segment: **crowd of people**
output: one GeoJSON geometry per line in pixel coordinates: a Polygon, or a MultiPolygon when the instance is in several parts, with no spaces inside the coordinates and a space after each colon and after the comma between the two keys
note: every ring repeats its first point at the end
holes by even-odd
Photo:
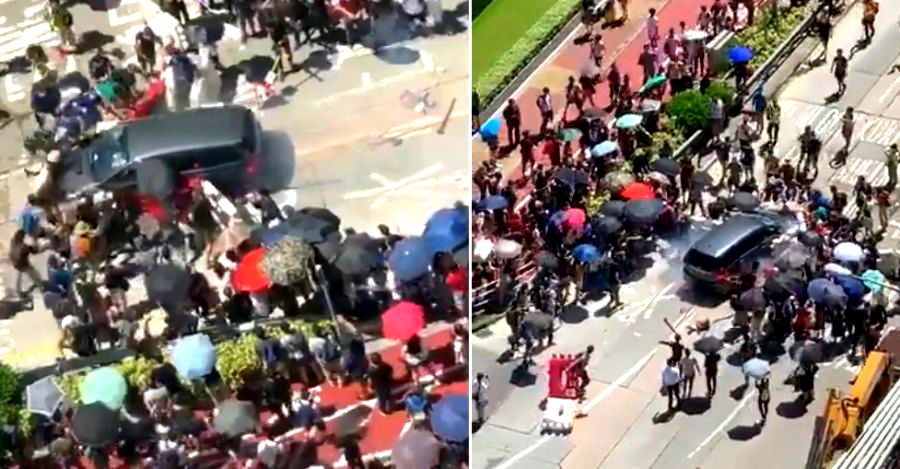
{"type": "MultiPolygon", "coordinates": [[[[589,25],[583,40],[592,66],[577,80],[570,76],[564,92],[566,106],[554,105],[550,88],[544,88],[535,103],[541,120],[524,123],[519,103],[512,98],[501,109],[507,135],[499,135],[500,121],[475,122],[491,155],[474,171],[475,197],[473,227],[473,285],[483,313],[504,313],[511,332],[509,357],[521,354],[523,367],[531,365],[533,354],[553,344],[553,333],[565,308],[608,294],[611,315],[622,305],[618,286],[641,276],[640,260],[655,249],[655,239],[682,236],[693,221],[711,220],[715,225],[738,213],[764,211],[796,218],[800,233],[776,246],[773,266],[748,263],[733,279],[732,301],[745,374],[757,388],[762,424],[767,417],[769,392],[769,359],[773,344],[785,344],[798,363],[790,378],[806,403],[812,399],[817,363],[845,350],[863,357],[877,345],[889,309],[885,276],[896,275],[896,258],[882,256],[876,248],[887,228],[887,209],[897,182],[897,145],[887,148],[887,184],[875,188],[870,181],[882,179],[882,175],[860,176],[851,195],[834,186],[824,190],[815,187],[822,141],[809,126],[799,137],[800,161],[775,157],[781,110],[776,100],[768,100],[759,89],[745,89],[751,71],[745,62],[735,61],[732,69],[739,93],[750,97],[750,108],[738,117],[734,132],[726,130],[727,112],[720,100],[711,101],[711,144],[722,173],[718,181],[688,158],[673,159],[673,148],[664,145],[658,155],[637,151],[653,131],[659,102],[686,89],[707,89],[711,83],[702,40],[735,25],[737,4],[717,1],[710,9],[704,7],[693,30],[682,23],[679,31],[659,32],[657,11],[650,9],[645,20],[647,37],[640,60],[643,77],[630,77],[607,59],[602,37],[589,25]],[[598,109],[594,101],[603,66],[610,95],[607,109],[598,109]],[[507,177],[498,163],[517,149],[521,158],[516,171],[507,177]],[[872,223],[872,205],[880,206],[878,230],[872,223]],[[758,171],[757,160],[763,160],[763,171],[758,171]]],[[[723,341],[709,333],[707,323],[694,345],[701,358],[691,354],[679,333],[665,342],[673,351],[662,374],[662,390],[673,412],[684,398],[692,396],[695,375],[705,374],[707,397],[714,396],[723,341]]],[[[854,109],[848,108],[841,124],[845,147],[834,158],[845,158],[854,129],[854,109]]],[[[753,20],[752,6],[745,5],[748,22],[753,20]]],[[[818,19],[831,25],[825,14],[818,19]]]]}

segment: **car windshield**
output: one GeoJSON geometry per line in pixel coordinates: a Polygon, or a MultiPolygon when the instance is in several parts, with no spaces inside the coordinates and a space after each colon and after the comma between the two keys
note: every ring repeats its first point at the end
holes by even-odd
{"type": "Polygon", "coordinates": [[[113,176],[130,163],[130,157],[126,150],[124,139],[124,128],[116,128],[107,132],[91,146],[89,155],[91,168],[91,172],[98,181],[103,181],[113,176]]]}

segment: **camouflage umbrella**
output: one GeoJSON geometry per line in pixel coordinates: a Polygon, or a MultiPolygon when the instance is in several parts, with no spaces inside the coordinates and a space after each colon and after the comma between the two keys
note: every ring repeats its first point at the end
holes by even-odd
{"type": "Polygon", "coordinates": [[[613,192],[617,192],[629,184],[635,182],[635,179],[633,175],[629,173],[621,171],[618,171],[607,174],[602,180],[602,186],[613,192]]]}
{"type": "Polygon", "coordinates": [[[292,285],[303,281],[309,278],[311,274],[309,267],[316,253],[310,245],[293,236],[285,236],[270,248],[266,252],[261,265],[263,271],[273,283],[284,285],[292,285]]]}

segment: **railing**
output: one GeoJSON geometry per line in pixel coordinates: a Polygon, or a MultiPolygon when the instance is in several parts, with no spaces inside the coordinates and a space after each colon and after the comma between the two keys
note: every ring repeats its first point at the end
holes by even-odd
{"type": "MultiPolygon", "coordinates": [[[[494,280],[473,290],[472,299],[472,316],[474,317],[491,311],[491,307],[496,300],[497,290],[499,284],[499,280],[494,280]]],[[[517,284],[528,282],[535,274],[537,269],[533,261],[529,261],[518,269],[516,273],[515,280],[517,284]]]]}

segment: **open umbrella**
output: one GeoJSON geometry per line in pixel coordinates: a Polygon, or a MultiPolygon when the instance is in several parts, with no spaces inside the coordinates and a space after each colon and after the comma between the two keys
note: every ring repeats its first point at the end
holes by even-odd
{"type": "Polygon", "coordinates": [[[647,179],[655,182],[661,185],[667,186],[671,184],[670,178],[664,174],[658,171],[652,171],[647,174],[647,179]]]}
{"type": "Polygon", "coordinates": [[[747,192],[738,192],[728,199],[730,205],[738,210],[746,212],[754,211],[759,206],[760,202],[758,198],[752,194],[747,192]]]}
{"type": "Polygon", "coordinates": [[[477,205],[477,207],[483,210],[497,210],[506,208],[509,204],[508,199],[501,195],[492,195],[480,201],[477,205]]]}
{"type": "Polygon", "coordinates": [[[834,277],[835,283],[841,287],[846,295],[849,302],[853,303],[861,301],[867,292],[863,282],[852,276],[844,275],[839,275],[834,277]]]}
{"type": "Polygon", "coordinates": [[[645,183],[638,182],[634,182],[625,187],[621,192],[621,196],[627,200],[646,200],[655,198],[655,192],[652,186],[645,183]]]}
{"type": "Polygon", "coordinates": [[[685,32],[683,36],[685,40],[690,41],[694,41],[703,40],[707,38],[709,34],[708,32],[701,30],[693,29],[685,32]]]}
{"type": "Polygon", "coordinates": [[[329,209],[320,207],[305,207],[295,213],[307,215],[324,221],[336,230],[339,229],[341,223],[341,219],[329,209]]]}
{"type": "Polygon", "coordinates": [[[468,223],[469,213],[463,206],[458,208],[443,209],[434,213],[427,222],[423,237],[434,252],[451,252],[468,241],[469,233],[469,227],[468,223]]]}
{"type": "Polygon", "coordinates": [[[619,147],[617,142],[608,140],[595,145],[591,150],[591,156],[601,158],[612,154],[618,151],[619,147]]]}
{"type": "Polygon", "coordinates": [[[672,177],[679,175],[681,168],[680,163],[670,158],[660,158],[652,162],[651,167],[652,169],[659,172],[672,177]]]}
{"type": "Polygon", "coordinates": [[[632,129],[637,127],[641,124],[643,120],[643,116],[639,114],[626,114],[615,120],[615,126],[620,129],[632,129]]]}
{"type": "Polygon", "coordinates": [[[566,128],[559,131],[559,139],[563,142],[569,142],[578,140],[581,137],[582,133],[579,129],[573,128],[566,128]]]}
{"type": "Polygon", "coordinates": [[[400,438],[394,445],[391,454],[391,462],[395,469],[417,469],[434,467],[438,465],[441,445],[431,432],[425,430],[415,429],[411,429],[400,437],[400,438]]]}
{"type": "Polygon", "coordinates": [[[778,268],[782,270],[790,270],[799,269],[810,262],[811,257],[811,253],[804,245],[797,243],[790,243],[781,248],[775,255],[775,263],[778,268]]]}
{"type": "Polygon", "coordinates": [[[702,188],[711,187],[714,183],[712,176],[708,172],[704,171],[698,171],[693,174],[691,178],[692,184],[698,187],[702,188]]]}
{"type": "Polygon", "coordinates": [[[791,357],[796,361],[803,363],[818,363],[823,361],[825,357],[825,352],[823,344],[821,342],[813,341],[805,341],[792,347],[791,357]]]}
{"type": "Polygon", "coordinates": [[[863,260],[865,256],[865,254],[861,246],[855,243],[849,242],[844,242],[837,245],[834,249],[833,254],[836,259],[845,262],[859,262],[863,260]]]}
{"type": "Polygon", "coordinates": [[[401,281],[410,281],[423,276],[429,272],[433,259],[433,253],[431,249],[423,239],[418,237],[409,237],[398,242],[391,251],[388,258],[388,263],[391,270],[396,278],[401,281]]]}
{"type": "Polygon", "coordinates": [[[557,171],[556,175],[556,179],[572,188],[574,188],[579,185],[587,185],[589,181],[588,175],[584,172],[579,170],[575,170],[571,168],[564,167],[557,171]]]}
{"type": "Polygon", "coordinates": [[[602,178],[601,182],[602,186],[611,192],[617,192],[631,183],[635,182],[635,178],[633,174],[622,171],[616,171],[608,174],[602,178]]]}
{"type": "Polygon", "coordinates": [[[666,83],[667,79],[665,75],[661,74],[652,77],[648,79],[640,89],[639,93],[643,94],[662,86],[666,83]]]}
{"type": "Polygon", "coordinates": [[[99,447],[107,445],[117,440],[121,424],[118,412],[98,402],[97,402],[80,406],[75,410],[72,420],[71,428],[74,438],[83,445],[91,447],[99,447]]]}
{"type": "Polygon", "coordinates": [[[522,246],[518,243],[514,241],[506,239],[500,239],[494,246],[494,253],[499,257],[503,259],[511,259],[516,257],[522,252],[522,246]]]}
{"type": "Polygon", "coordinates": [[[268,279],[277,284],[287,286],[294,285],[309,279],[311,275],[310,266],[315,256],[315,251],[310,245],[292,236],[287,236],[265,251],[260,267],[268,279]]]}
{"type": "Polygon", "coordinates": [[[615,218],[607,216],[602,216],[597,218],[592,221],[591,226],[595,234],[604,235],[608,236],[619,232],[625,225],[619,220],[615,218]]]}
{"type": "Polygon", "coordinates": [[[475,245],[472,254],[474,260],[481,262],[487,261],[487,260],[494,250],[494,242],[487,238],[481,238],[475,241],[475,245]]]}
{"type": "Polygon", "coordinates": [[[732,47],[728,52],[728,56],[730,60],[734,63],[745,63],[749,62],[752,58],[754,54],[751,50],[745,47],[732,47]]]}
{"type": "Polygon", "coordinates": [[[572,254],[576,261],[586,263],[594,262],[600,259],[601,254],[598,248],[594,245],[585,243],[577,246],[573,249],[572,254]]]}
{"type": "Polygon", "coordinates": [[[762,288],[752,288],[742,293],[738,300],[739,305],[747,310],[759,310],[765,307],[766,303],[762,288]]]}
{"type": "Polygon", "coordinates": [[[94,370],[87,374],[81,384],[79,389],[82,403],[87,404],[98,402],[112,409],[119,409],[122,405],[127,394],[128,385],[125,379],[120,372],[110,367],[103,367],[94,370]]]}
{"type": "Polygon", "coordinates": [[[163,264],[153,268],[145,278],[145,287],[149,299],[154,302],[167,305],[173,304],[177,304],[187,299],[191,280],[190,274],[182,267],[172,264],[163,264]]]}
{"type": "Polygon", "coordinates": [[[589,120],[605,119],[609,114],[599,108],[593,107],[594,108],[589,108],[584,111],[583,115],[584,119],[589,120]]]}
{"type": "Polygon", "coordinates": [[[63,402],[64,396],[62,391],[52,378],[48,376],[41,379],[27,386],[26,391],[26,398],[27,410],[32,413],[44,415],[51,418],[63,402]]]}
{"type": "Polygon", "coordinates": [[[380,251],[377,250],[360,243],[346,242],[342,245],[333,263],[335,267],[345,274],[352,276],[365,275],[384,263],[384,258],[380,251]]]}
{"type": "Polygon", "coordinates": [[[743,363],[742,370],[745,376],[756,379],[760,379],[769,375],[770,371],[770,366],[769,362],[759,358],[753,358],[743,363]]]}
{"type": "Polygon", "coordinates": [[[627,221],[636,225],[649,225],[655,223],[664,209],[664,203],[658,199],[649,199],[645,200],[632,200],[626,203],[624,212],[624,216],[627,221]]]}
{"type": "Polygon", "coordinates": [[[805,282],[796,276],[785,272],[779,272],[779,273],[767,279],[763,288],[767,299],[776,302],[784,301],[792,296],[801,298],[805,291],[805,282]]]}
{"type": "Polygon", "coordinates": [[[559,263],[557,257],[552,253],[548,251],[540,251],[535,257],[535,263],[540,267],[551,269],[556,269],[559,263]]]}
{"type": "Polygon", "coordinates": [[[214,428],[218,433],[234,437],[253,431],[256,427],[258,416],[257,412],[252,402],[229,399],[219,404],[217,410],[213,423],[214,428]]]}
{"type": "Polygon", "coordinates": [[[617,200],[612,200],[605,203],[600,207],[599,212],[603,215],[615,218],[619,218],[623,215],[625,206],[625,202],[617,200]]]}
{"type": "Polygon", "coordinates": [[[848,299],[847,295],[841,287],[827,279],[823,278],[817,278],[808,283],[807,293],[813,301],[829,306],[834,307],[844,306],[848,299]]]}
{"type": "Polygon", "coordinates": [[[434,433],[440,438],[447,441],[459,443],[467,441],[469,436],[469,399],[467,395],[463,394],[448,394],[439,400],[433,409],[430,420],[431,426],[434,433]]]}
{"type": "Polygon", "coordinates": [[[862,281],[869,290],[877,294],[883,289],[887,281],[884,275],[880,272],[876,270],[866,270],[861,276],[862,281]]]}
{"type": "Polygon", "coordinates": [[[204,334],[194,334],[179,339],[175,344],[171,354],[171,361],[174,366],[180,375],[188,379],[199,379],[209,374],[215,366],[217,357],[215,347],[208,336],[204,334]]]}
{"type": "Polygon", "coordinates": [[[252,293],[266,291],[271,285],[271,281],[263,270],[261,265],[265,256],[266,248],[257,248],[243,257],[232,275],[232,283],[235,289],[239,292],[248,292],[252,293]]]}
{"type": "Polygon", "coordinates": [[[580,230],[584,225],[587,219],[585,212],[579,208],[569,208],[565,213],[564,225],[569,228],[575,230],[580,230]]]}
{"type": "Polygon", "coordinates": [[[415,303],[408,301],[402,301],[390,307],[383,313],[381,318],[382,324],[382,333],[385,338],[403,341],[407,341],[418,333],[425,325],[425,311],[423,307],[415,303]]]}
{"type": "Polygon", "coordinates": [[[549,331],[553,328],[554,318],[549,314],[541,312],[533,312],[526,315],[522,320],[523,327],[535,333],[535,337],[541,337],[545,332],[549,331]]]}
{"type": "Polygon", "coordinates": [[[836,275],[852,275],[852,271],[842,265],[833,262],[825,265],[823,269],[826,272],[836,275]]]}
{"type": "Polygon", "coordinates": [[[807,246],[815,248],[820,246],[825,242],[821,235],[811,230],[807,230],[798,234],[798,240],[803,244],[807,246]]]}
{"type": "Polygon", "coordinates": [[[724,348],[724,342],[719,338],[711,335],[707,335],[695,341],[693,344],[694,349],[701,353],[706,354],[715,353],[724,348]]]}
{"type": "Polygon", "coordinates": [[[265,228],[260,232],[258,240],[265,246],[273,246],[286,237],[293,237],[308,243],[320,243],[326,241],[328,234],[333,232],[337,229],[327,221],[305,214],[297,212],[291,215],[288,220],[281,223],[270,228],[265,228]]]}

